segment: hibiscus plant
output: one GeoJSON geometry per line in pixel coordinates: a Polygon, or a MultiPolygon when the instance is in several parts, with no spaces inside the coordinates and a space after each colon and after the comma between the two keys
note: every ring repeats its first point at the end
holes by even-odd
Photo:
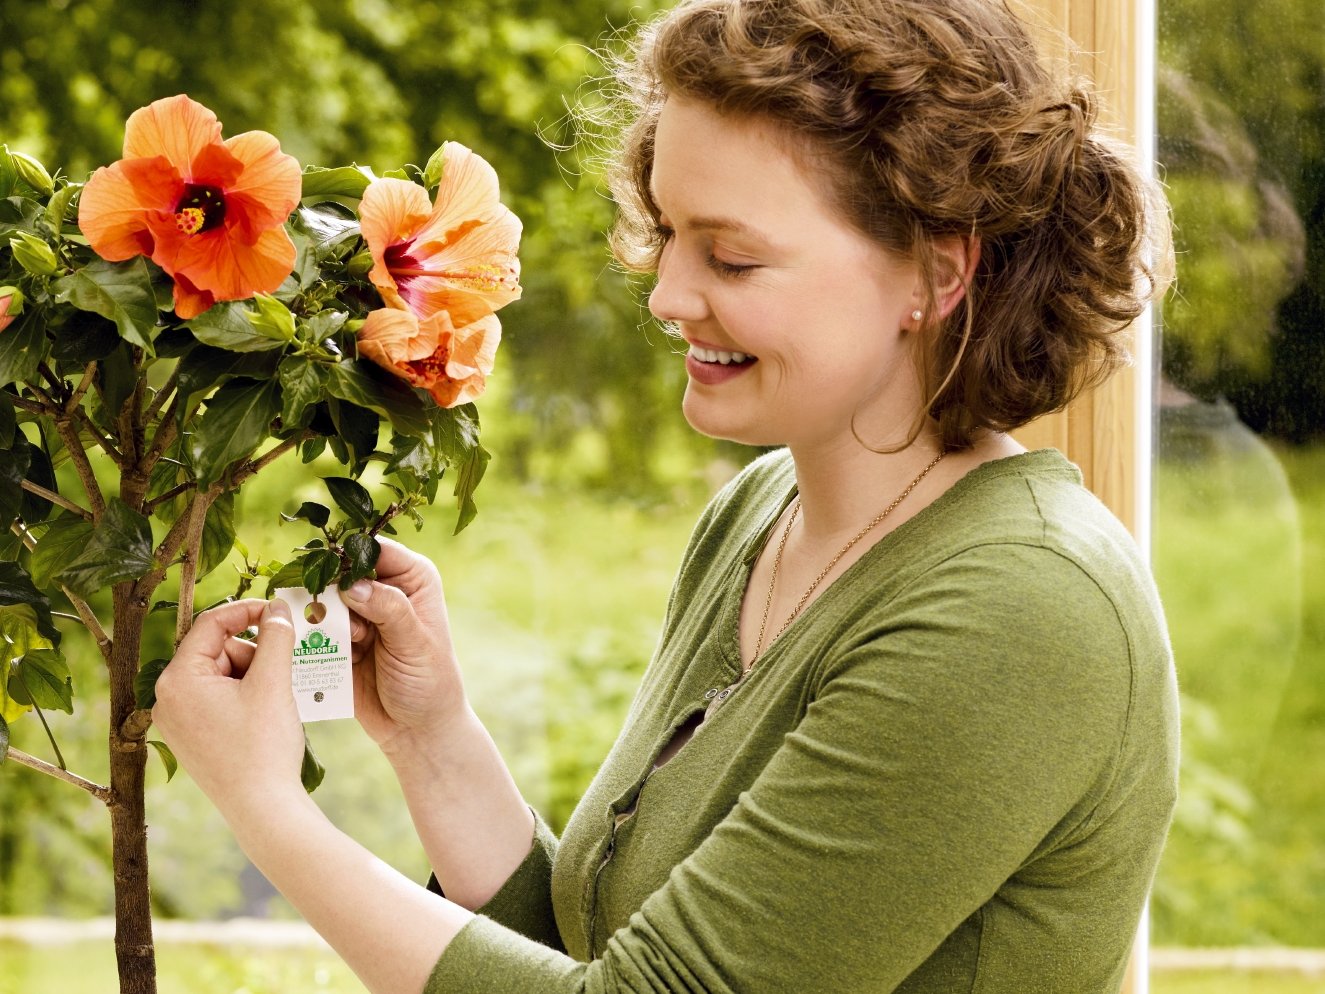
{"type": "MultiPolygon", "coordinates": [[[[0,145],[0,513],[6,526],[0,538],[0,757],[77,785],[105,804],[112,820],[117,955],[122,993],[155,991],[143,797],[148,744],[174,769],[166,746],[148,739],[154,683],[167,659],[142,660],[144,624],[151,612],[174,612],[176,645],[195,617],[194,584],[236,550],[235,497],[246,482],[276,463],[333,456],[345,473],[325,478],[329,502],[306,502],[283,517],[318,533],[283,561],[244,559],[234,593],[301,585],[316,594],[373,574],[379,535],[434,501],[444,471],[451,470],[460,530],[474,515],[473,493],[487,464],[475,408],[501,334],[495,311],[518,296],[519,221],[499,202],[497,176],[483,159],[457,143],[443,144],[422,169],[410,166],[380,178],[360,167],[302,168],[268,133],[251,132],[223,140],[216,115],[182,94],[141,108],[127,121],[123,158],[80,183],[50,173],[34,158],[0,145]],[[73,712],[75,687],[61,649],[61,623],[85,626],[109,668],[109,783],[98,785],[66,768],[43,711],[73,712]],[[9,747],[9,724],[31,713],[47,728],[53,763],[9,747]],[[380,463],[374,493],[359,480],[371,463],[380,463]]],[[[322,776],[310,753],[305,765],[309,790],[322,776]]]]}

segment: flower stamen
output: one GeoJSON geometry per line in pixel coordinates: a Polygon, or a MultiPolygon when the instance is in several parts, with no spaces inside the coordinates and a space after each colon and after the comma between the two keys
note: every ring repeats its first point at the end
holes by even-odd
{"type": "Polygon", "coordinates": [[[221,225],[226,217],[226,203],[222,192],[215,187],[189,184],[185,188],[184,196],[176,206],[175,218],[177,227],[186,234],[193,235],[211,230],[221,225]]]}
{"type": "Polygon", "coordinates": [[[195,207],[189,207],[175,214],[176,227],[185,234],[190,235],[197,234],[205,222],[205,213],[202,209],[195,207]]]}

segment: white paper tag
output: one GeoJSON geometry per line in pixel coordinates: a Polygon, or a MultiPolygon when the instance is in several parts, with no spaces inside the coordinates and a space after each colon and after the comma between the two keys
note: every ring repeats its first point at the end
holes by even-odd
{"type": "Polygon", "coordinates": [[[301,722],[353,717],[353,685],[349,613],[335,590],[323,591],[311,613],[312,595],[303,588],[279,588],[274,594],[290,607],[296,638],[292,662],[292,684],[301,722]],[[317,621],[309,621],[310,612],[317,621]]]}

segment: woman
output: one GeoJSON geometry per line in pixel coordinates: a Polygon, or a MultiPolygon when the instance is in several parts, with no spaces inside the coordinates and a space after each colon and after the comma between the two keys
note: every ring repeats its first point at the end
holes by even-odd
{"type": "Polygon", "coordinates": [[[1003,432],[1059,406],[1118,360],[1112,336],[1158,288],[1146,262],[1165,234],[1145,183],[1093,132],[1091,98],[1046,76],[1012,15],[989,0],[692,0],[646,30],[622,76],[637,111],[620,162],[618,256],[659,276],[649,307],[688,342],[685,417],[702,433],[780,449],[756,461],[710,504],[692,536],[667,612],[663,637],[617,742],[558,842],[527,807],[463,694],[435,567],[386,542],[376,578],[346,592],[356,619],[356,713],[394,765],[437,881],[430,892],[397,875],[333,828],[298,785],[302,737],[289,687],[290,624],[282,606],[240,601],[202,615],[159,684],[156,719],[167,742],[224,814],[248,854],[374,991],[1116,992],[1176,796],[1176,694],[1162,618],[1150,578],[1129,538],[1056,452],[1027,453],[1003,432]],[[231,636],[260,621],[257,649],[231,636]]]}

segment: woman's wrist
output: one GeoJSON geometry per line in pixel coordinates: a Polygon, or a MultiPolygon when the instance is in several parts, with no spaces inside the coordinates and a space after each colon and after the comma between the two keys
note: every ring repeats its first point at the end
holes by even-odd
{"type": "Polygon", "coordinates": [[[418,727],[400,730],[389,739],[377,743],[383,754],[399,776],[427,771],[438,772],[486,738],[487,733],[466,700],[455,712],[439,715],[418,727]]]}

